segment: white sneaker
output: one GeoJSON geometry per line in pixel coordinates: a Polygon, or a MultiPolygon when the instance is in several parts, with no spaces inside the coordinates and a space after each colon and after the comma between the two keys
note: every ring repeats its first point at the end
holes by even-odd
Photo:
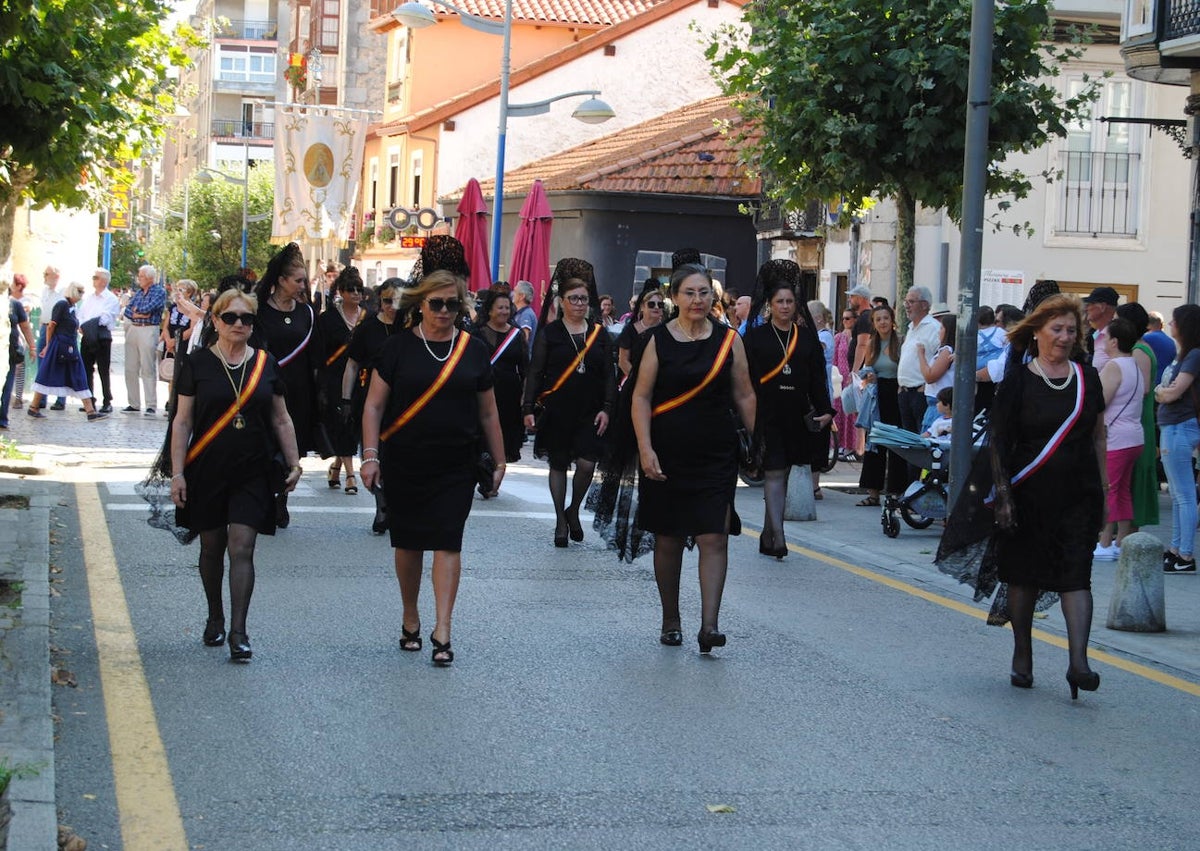
{"type": "Polygon", "coordinates": [[[1119,558],[1120,550],[1115,543],[1107,547],[1097,544],[1093,554],[1093,561],[1115,561],[1119,558]]]}

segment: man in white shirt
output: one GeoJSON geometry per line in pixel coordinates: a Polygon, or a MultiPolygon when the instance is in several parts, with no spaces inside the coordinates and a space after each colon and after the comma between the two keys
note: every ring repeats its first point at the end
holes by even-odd
{"type": "MultiPolygon", "coordinates": [[[[49,264],[43,272],[43,281],[44,287],[41,294],[40,306],[41,310],[40,315],[36,356],[46,348],[48,327],[51,320],[54,306],[59,302],[64,300],[64,296],[56,290],[60,277],[59,268],[49,264]]],[[[65,410],[65,397],[58,397],[50,407],[51,410],[65,410]]]]}
{"type": "Polygon", "coordinates": [[[82,336],[80,353],[88,380],[89,388],[95,397],[93,368],[99,372],[103,404],[98,410],[102,413],[112,413],[112,397],[110,379],[112,332],[116,325],[120,310],[119,298],[108,288],[112,276],[107,269],[98,266],[92,276],[93,292],[83,295],[75,309],[82,336]]]}
{"type": "MultiPolygon", "coordinates": [[[[923,344],[927,357],[933,357],[941,346],[941,323],[930,314],[931,291],[925,286],[912,286],[904,297],[904,305],[910,325],[904,339],[897,368],[898,390],[901,425],[904,429],[920,434],[928,405],[924,390],[924,378],[917,350],[918,344],[923,344]]],[[[920,472],[910,465],[910,480],[920,472]]]]}
{"type": "Polygon", "coordinates": [[[1092,366],[1099,372],[1110,358],[1107,351],[1108,326],[1116,316],[1115,312],[1119,298],[1118,293],[1112,287],[1102,286],[1093,289],[1089,296],[1083,299],[1086,320],[1094,332],[1092,351],[1092,366]]]}

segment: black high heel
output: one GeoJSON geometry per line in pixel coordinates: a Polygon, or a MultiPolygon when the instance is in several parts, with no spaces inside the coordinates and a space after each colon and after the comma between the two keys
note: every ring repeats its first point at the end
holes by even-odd
{"type": "Polygon", "coordinates": [[[568,531],[561,526],[556,524],[554,535],[554,546],[557,548],[566,548],[568,545],[568,531]]]}
{"type": "Polygon", "coordinates": [[[252,652],[247,633],[231,632],[228,635],[228,641],[231,661],[243,662],[248,661],[252,658],[252,652]]]}
{"type": "Polygon", "coordinates": [[[224,619],[214,619],[210,618],[206,621],[206,625],[203,634],[203,642],[206,646],[215,647],[224,644],[226,636],[224,619]]]}
{"type": "Polygon", "coordinates": [[[376,535],[384,535],[388,530],[386,516],[377,516],[373,521],[371,529],[372,533],[376,535]]]}
{"type": "Polygon", "coordinates": [[[671,630],[663,630],[660,635],[660,643],[666,646],[681,646],[683,641],[683,635],[680,629],[673,629],[671,630]]]}
{"type": "Polygon", "coordinates": [[[1098,690],[1100,682],[1100,677],[1098,673],[1093,671],[1089,671],[1079,674],[1068,671],[1066,676],[1071,692],[1072,700],[1076,700],[1078,695],[1078,691],[1081,690],[1092,692],[1098,690]]]}
{"type": "Polygon", "coordinates": [[[402,625],[402,636],[399,643],[401,651],[414,652],[419,652],[422,648],[422,639],[420,635],[420,627],[413,631],[410,631],[402,625]]]}
{"type": "Polygon", "coordinates": [[[1033,678],[1032,674],[1025,674],[1014,671],[1010,672],[1010,684],[1014,687],[1026,689],[1031,689],[1033,686],[1033,678]]]}
{"type": "Polygon", "coordinates": [[[570,539],[576,542],[582,542],[584,539],[584,532],[577,513],[573,514],[568,511],[566,515],[570,539]]]}
{"type": "Polygon", "coordinates": [[[432,647],[431,659],[434,666],[441,667],[448,667],[454,662],[454,653],[451,647],[451,642],[442,643],[437,640],[431,632],[430,640],[432,647]],[[444,657],[439,659],[440,656],[444,657]]]}
{"type": "Polygon", "coordinates": [[[328,485],[330,489],[336,489],[340,487],[340,465],[336,463],[331,465],[328,471],[328,485]]]}
{"type": "Polygon", "coordinates": [[[700,653],[705,654],[709,653],[713,647],[722,647],[726,645],[726,635],[715,630],[706,630],[702,629],[697,635],[697,639],[700,653]]]}

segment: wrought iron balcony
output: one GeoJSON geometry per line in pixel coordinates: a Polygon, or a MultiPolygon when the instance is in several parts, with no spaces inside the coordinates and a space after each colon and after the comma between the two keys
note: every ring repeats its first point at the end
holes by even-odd
{"type": "Polygon", "coordinates": [[[213,119],[211,123],[211,133],[212,137],[231,138],[242,138],[274,140],[274,124],[265,122],[248,122],[241,119],[213,119]]]}
{"type": "Polygon", "coordinates": [[[235,21],[215,20],[213,36],[219,39],[255,40],[277,40],[278,27],[277,22],[264,20],[254,21],[239,20],[235,21]]]}

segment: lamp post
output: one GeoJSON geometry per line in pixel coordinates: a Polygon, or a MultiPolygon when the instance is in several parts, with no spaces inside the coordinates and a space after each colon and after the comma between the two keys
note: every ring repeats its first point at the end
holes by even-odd
{"type": "MultiPolygon", "coordinates": [[[[600,90],[588,90],[566,93],[533,103],[509,104],[509,89],[511,58],[512,0],[506,0],[503,24],[467,13],[446,0],[432,0],[438,4],[457,13],[465,26],[475,30],[503,37],[500,84],[500,98],[492,236],[491,274],[494,281],[499,275],[507,127],[508,118],[548,113],[550,104],[569,97],[591,96],[572,113],[572,117],[585,123],[594,124],[603,123],[616,115],[609,105],[598,98],[600,90]]],[[[437,20],[429,9],[416,0],[409,0],[392,11],[392,17],[412,30],[434,25],[437,20]]]]}

